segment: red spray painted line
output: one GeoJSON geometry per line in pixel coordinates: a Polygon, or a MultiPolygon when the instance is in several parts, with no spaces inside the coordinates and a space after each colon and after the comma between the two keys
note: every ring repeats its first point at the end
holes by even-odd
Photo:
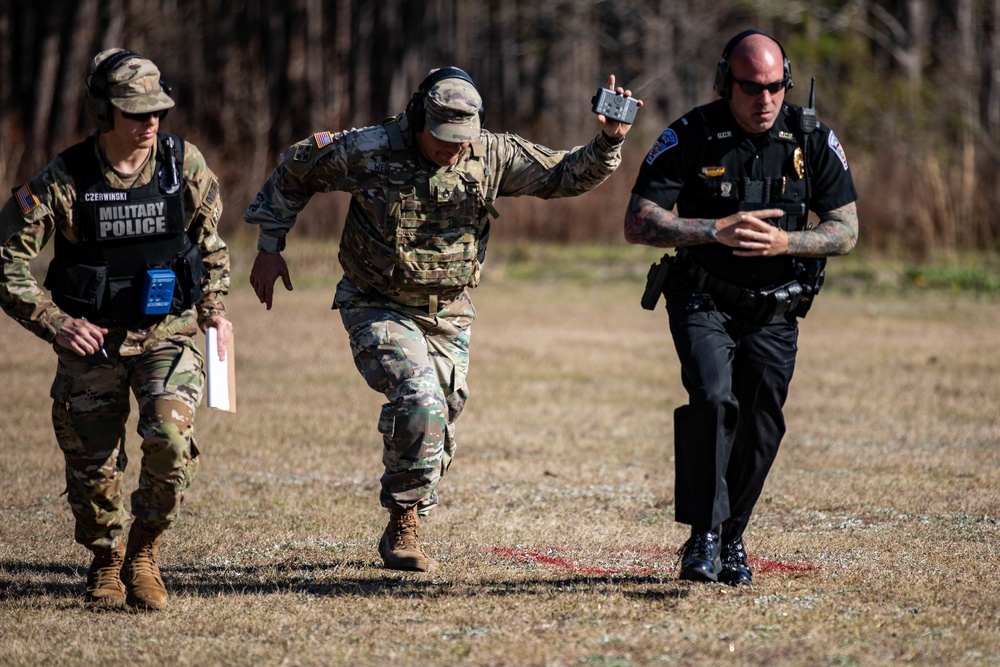
{"type": "Polygon", "coordinates": [[[747,562],[755,572],[766,573],[771,573],[775,572],[782,573],[795,573],[814,572],[820,569],[816,566],[811,564],[793,564],[761,558],[750,557],[747,562]]]}
{"type": "MultiPolygon", "coordinates": [[[[532,551],[497,548],[491,548],[491,552],[498,555],[519,560],[527,560],[554,567],[583,574],[606,575],[643,575],[656,574],[656,571],[648,568],[608,569],[585,566],[572,561],[532,551]]],[[[814,565],[808,564],[800,565],[760,558],[751,557],[748,562],[757,573],[799,573],[812,572],[819,569],[814,565]]]]}

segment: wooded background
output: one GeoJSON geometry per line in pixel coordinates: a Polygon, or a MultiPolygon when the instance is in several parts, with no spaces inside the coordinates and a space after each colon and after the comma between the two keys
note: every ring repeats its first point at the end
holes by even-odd
{"type": "MultiPolygon", "coordinates": [[[[861,198],[862,241],[867,247],[926,256],[942,250],[997,249],[1000,170],[1000,0],[775,0],[702,2],[698,0],[377,0],[287,0],[283,4],[252,0],[0,0],[0,185],[10,189],[40,170],[53,155],[92,131],[82,110],[85,69],[95,53],[115,45],[135,50],[157,63],[178,104],[161,126],[198,144],[222,182],[226,205],[223,234],[249,233],[241,215],[285,147],[313,132],[373,124],[401,110],[430,67],[457,65],[472,74],[485,100],[487,128],[515,132],[551,147],[566,148],[588,141],[598,129],[588,103],[610,72],[646,103],[626,144],[624,165],[602,189],[573,203],[502,202],[497,234],[562,241],[619,241],[626,200],[643,155],[666,124],[693,106],[710,101],[715,66],[725,42],[738,31],[752,26],[776,36],[789,56],[796,85],[785,99],[805,105],[811,77],[817,77],[817,115],[837,132],[847,150],[861,198]]],[[[340,232],[344,199],[316,197],[295,233],[332,236],[340,232]]]]}

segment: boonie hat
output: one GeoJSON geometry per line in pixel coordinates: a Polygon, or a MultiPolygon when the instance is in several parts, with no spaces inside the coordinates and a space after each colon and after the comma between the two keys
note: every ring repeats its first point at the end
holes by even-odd
{"type": "MultiPolygon", "coordinates": [[[[127,57],[108,73],[104,88],[105,96],[111,105],[127,113],[143,113],[164,110],[174,107],[175,103],[161,87],[161,73],[153,62],[140,56],[127,57]]],[[[115,48],[98,54],[92,62],[90,72],[92,77],[97,70],[100,63],[110,56],[123,49],[115,48]]]]}
{"type": "Polygon", "coordinates": [[[461,78],[447,78],[438,82],[427,91],[425,98],[425,114],[427,126],[432,136],[442,141],[458,143],[476,141],[480,138],[481,130],[479,111],[482,106],[482,99],[473,84],[461,78]]]}

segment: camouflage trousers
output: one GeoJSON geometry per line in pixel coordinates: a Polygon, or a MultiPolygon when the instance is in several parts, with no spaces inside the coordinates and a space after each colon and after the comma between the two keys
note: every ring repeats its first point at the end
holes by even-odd
{"type": "Polygon", "coordinates": [[[76,522],[75,540],[86,547],[113,548],[129,523],[128,511],[122,504],[122,482],[127,463],[125,445],[127,420],[130,413],[130,393],[134,394],[138,408],[138,433],[142,438],[142,459],[137,488],[131,495],[131,514],[154,529],[165,530],[177,519],[184,492],[190,485],[198,469],[198,451],[193,438],[194,413],[204,390],[204,359],[192,336],[179,336],[159,342],[139,355],[120,357],[113,353],[110,362],[99,355],[84,358],[57,346],[59,361],[51,392],[53,403],[52,417],[56,438],[66,460],[66,494],[76,522]]]}
{"type": "Polygon", "coordinates": [[[445,309],[435,316],[373,306],[341,307],[341,317],[348,333],[356,367],[371,388],[385,395],[388,401],[382,406],[377,429],[382,434],[384,474],[381,479],[380,503],[383,507],[407,509],[416,505],[422,515],[437,503],[437,485],[450,464],[456,450],[455,425],[469,395],[466,379],[469,366],[470,323],[475,313],[467,297],[453,313],[445,309]]]}

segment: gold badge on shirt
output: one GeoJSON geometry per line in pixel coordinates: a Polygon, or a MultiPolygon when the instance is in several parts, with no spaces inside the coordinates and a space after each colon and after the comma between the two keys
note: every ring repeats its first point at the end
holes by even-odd
{"type": "Polygon", "coordinates": [[[803,153],[800,147],[796,147],[793,156],[793,165],[796,173],[799,179],[804,178],[804,158],[803,153]]]}

